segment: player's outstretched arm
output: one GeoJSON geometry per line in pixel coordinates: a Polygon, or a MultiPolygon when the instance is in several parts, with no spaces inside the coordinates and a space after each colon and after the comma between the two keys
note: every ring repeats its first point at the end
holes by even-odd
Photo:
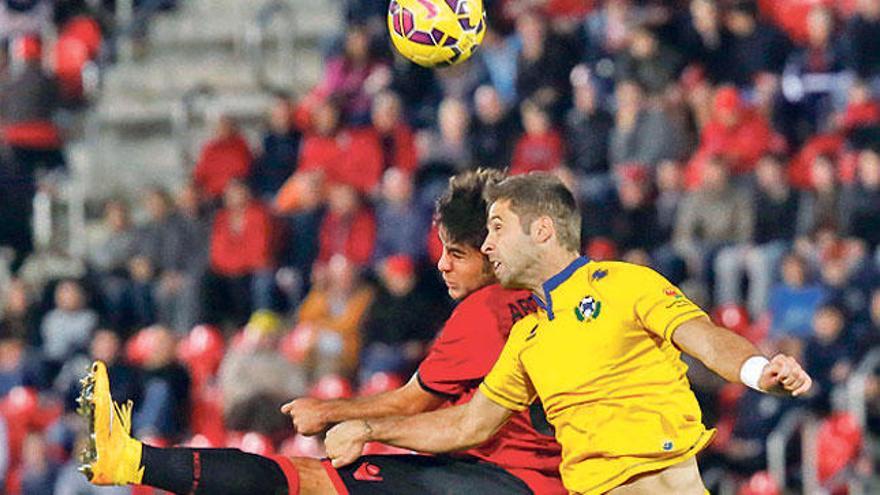
{"type": "Polygon", "coordinates": [[[479,445],[488,440],[505,424],[513,412],[488,399],[481,391],[477,391],[469,403],[407,417],[395,417],[348,421],[341,423],[330,430],[325,440],[326,451],[334,467],[342,467],[355,461],[361,455],[365,442],[375,441],[422,452],[439,453],[463,450],[479,445]]]}
{"type": "Polygon", "coordinates": [[[743,383],[753,388],[770,393],[798,396],[805,394],[811,388],[812,380],[795,359],[784,355],[777,355],[768,362],[752,343],[731,331],[713,324],[708,318],[702,317],[687,321],[676,328],[672,337],[673,343],[686,353],[698,359],[728,381],[743,383]]]}
{"type": "Polygon", "coordinates": [[[334,424],[352,419],[373,418],[392,416],[405,416],[436,409],[443,403],[444,399],[426,390],[420,384],[415,376],[406,385],[394,390],[370,396],[351,399],[325,400],[310,398],[299,398],[284,404],[281,408],[282,413],[290,416],[296,431],[304,435],[313,435],[321,433],[334,424]]]}

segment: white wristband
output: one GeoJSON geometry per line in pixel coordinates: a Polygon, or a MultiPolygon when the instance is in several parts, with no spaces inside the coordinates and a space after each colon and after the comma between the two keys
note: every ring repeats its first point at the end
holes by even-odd
{"type": "Polygon", "coordinates": [[[769,360],[762,356],[752,356],[745,361],[742,366],[740,372],[740,379],[742,383],[751,388],[758,391],[763,392],[763,391],[759,386],[759,382],[765,366],[769,364],[769,360]]]}

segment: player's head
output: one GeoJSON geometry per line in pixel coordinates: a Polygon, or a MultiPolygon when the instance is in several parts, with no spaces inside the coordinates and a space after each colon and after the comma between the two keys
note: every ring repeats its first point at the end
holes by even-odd
{"type": "Polygon", "coordinates": [[[556,176],[545,173],[533,173],[508,178],[487,188],[487,201],[490,206],[488,217],[488,233],[481,250],[487,255],[500,282],[506,287],[526,288],[540,276],[541,261],[551,254],[562,252],[578,253],[580,249],[581,216],[572,193],[556,176]]]}
{"type": "Polygon", "coordinates": [[[487,184],[501,181],[504,177],[504,173],[494,170],[480,169],[463,173],[451,178],[447,189],[437,202],[434,219],[438,227],[440,239],[443,245],[442,255],[438,263],[438,268],[447,286],[450,296],[455,299],[461,299],[477,289],[496,281],[487,259],[480,251],[480,247],[486,236],[485,214],[487,207],[484,192],[487,184]]]}

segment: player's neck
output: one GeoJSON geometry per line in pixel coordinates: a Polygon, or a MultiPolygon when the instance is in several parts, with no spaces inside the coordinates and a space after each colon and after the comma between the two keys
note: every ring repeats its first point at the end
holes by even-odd
{"type": "Polygon", "coordinates": [[[542,259],[540,276],[536,278],[534,283],[530,284],[529,290],[545,303],[544,284],[553,277],[561,272],[566,268],[580,256],[579,253],[561,250],[546,253],[542,259]]]}

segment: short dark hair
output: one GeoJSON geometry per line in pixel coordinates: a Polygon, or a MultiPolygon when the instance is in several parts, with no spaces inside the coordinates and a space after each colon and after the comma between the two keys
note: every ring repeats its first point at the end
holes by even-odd
{"type": "Polygon", "coordinates": [[[549,216],[553,221],[560,244],[571,251],[580,252],[581,234],[581,215],[573,194],[557,176],[544,172],[534,172],[529,174],[510,177],[496,184],[490,184],[487,188],[486,198],[489,205],[498,201],[509,201],[511,210],[519,217],[524,233],[529,233],[531,223],[541,216],[549,216]]]}
{"type": "Polygon", "coordinates": [[[454,243],[467,245],[479,250],[487,234],[486,219],[486,214],[488,207],[484,195],[486,187],[490,184],[500,182],[505,178],[505,174],[498,170],[481,168],[476,170],[462,173],[450,178],[448,187],[441,197],[437,200],[435,208],[434,221],[437,225],[443,227],[450,241],[454,243]]]}

